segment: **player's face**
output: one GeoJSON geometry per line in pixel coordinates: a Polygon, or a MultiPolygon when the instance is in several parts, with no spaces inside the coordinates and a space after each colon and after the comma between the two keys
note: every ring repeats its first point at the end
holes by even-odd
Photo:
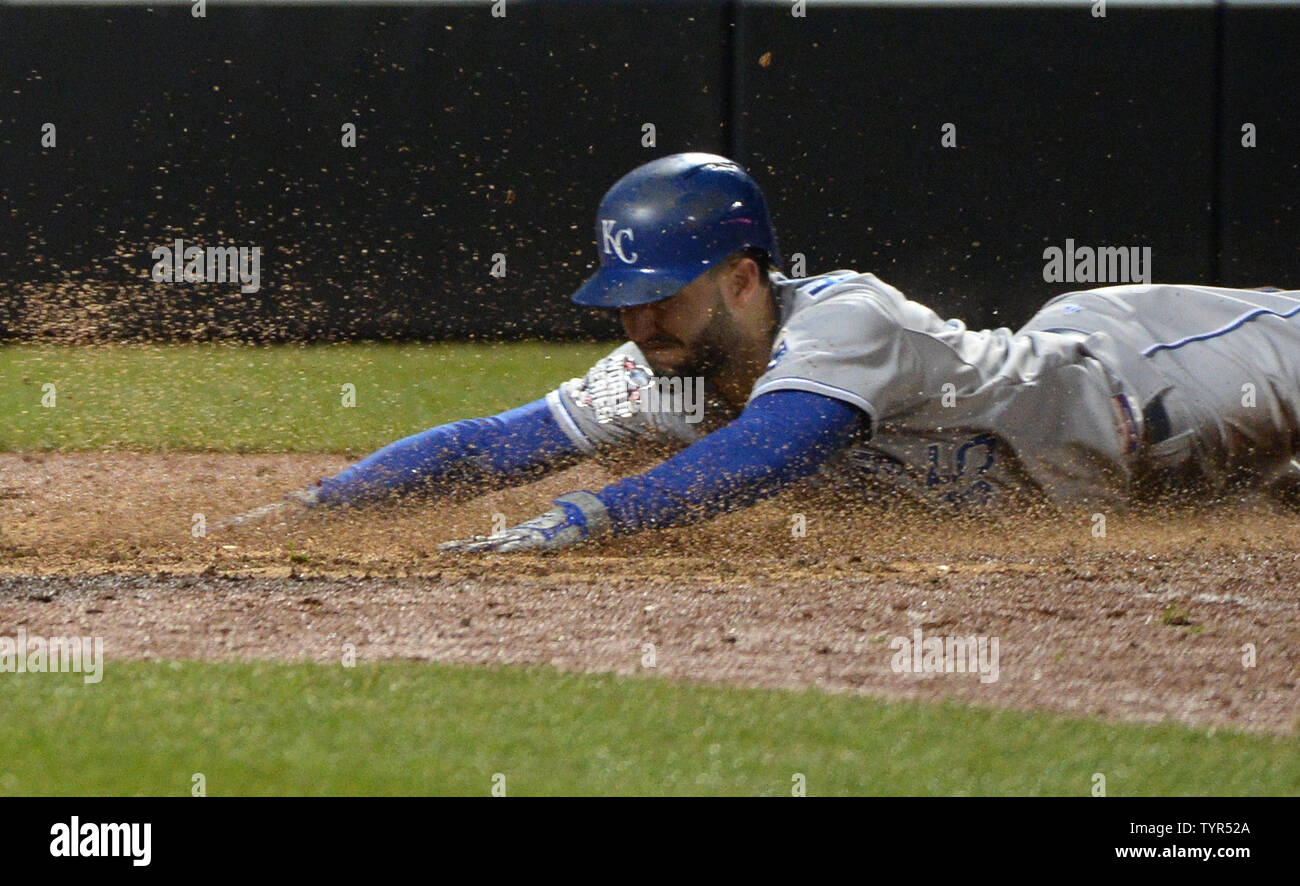
{"type": "Polygon", "coordinates": [[[640,348],[656,375],[688,377],[713,375],[726,360],[738,341],[739,329],[725,301],[717,274],[706,273],[667,299],[652,304],[620,309],[620,318],[628,337],[640,348]]]}

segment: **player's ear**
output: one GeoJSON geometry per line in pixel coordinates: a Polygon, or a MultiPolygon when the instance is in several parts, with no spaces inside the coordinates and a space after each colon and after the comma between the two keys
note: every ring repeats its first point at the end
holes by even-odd
{"type": "Polygon", "coordinates": [[[724,289],[729,301],[739,304],[747,301],[752,298],[759,288],[760,279],[756,262],[748,256],[744,256],[730,262],[724,275],[724,289]]]}

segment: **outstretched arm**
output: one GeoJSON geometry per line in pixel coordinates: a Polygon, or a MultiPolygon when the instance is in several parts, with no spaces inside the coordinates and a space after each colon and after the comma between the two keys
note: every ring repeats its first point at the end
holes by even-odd
{"type": "Polygon", "coordinates": [[[624,535],[645,529],[684,525],[756,503],[815,471],[831,455],[848,445],[857,433],[869,425],[869,418],[855,406],[820,394],[795,390],[779,390],[756,397],[736,420],[645,473],[611,484],[597,493],[582,491],[559,497],[552,512],[495,536],[445,544],[443,550],[466,551],[553,549],[605,534],[624,535]]]}
{"type": "Polygon", "coordinates": [[[484,491],[520,479],[532,479],[598,451],[628,444],[647,437],[666,442],[688,442],[700,436],[688,415],[658,415],[639,409],[636,394],[643,393],[651,376],[634,344],[627,343],[596,363],[585,377],[568,381],[542,399],[491,417],[467,420],[442,425],[395,442],[318,485],[290,493],[284,501],[261,507],[227,521],[224,526],[235,526],[273,516],[295,503],[309,506],[358,504],[423,488],[443,491],[462,484],[484,491]]]}
{"type": "Polygon", "coordinates": [[[265,520],[296,504],[310,507],[359,504],[423,488],[446,489],[460,482],[489,488],[525,475],[539,475],[577,459],[581,454],[579,447],[561,428],[542,399],[491,417],[465,420],[438,426],[392,443],[316,486],[291,492],[283,501],[265,505],[231,519],[222,525],[232,527],[265,520]]]}
{"type": "Polygon", "coordinates": [[[390,444],[342,472],[321,482],[316,500],[327,505],[354,504],[428,487],[437,488],[459,483],[472,483],[483,486],[529,474],[538,474],[563,465],[579,454],[578,448],[562,430],[542,399],[491,417],[465,420],[438,426],[390,444]]]}

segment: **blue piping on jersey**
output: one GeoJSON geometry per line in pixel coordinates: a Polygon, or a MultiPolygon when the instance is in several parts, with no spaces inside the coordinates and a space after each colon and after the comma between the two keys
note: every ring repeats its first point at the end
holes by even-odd
{"type": "Polygon", "coordinates": [[[801,290],[806,290],[807,295],[811,296],[843,280],[850,278],[855,275],[845,274],[844,275],[832,276],[817,284],[812,285],[811,288],[806,288],[808,284],[802,287],[797,287],[801,290]]]}
{"type": "Polygon", "coordinates": [[[846,401],[859,408],[870,418],[874,418],[877,412],[874,405],[853,391],[834,385],[799,376],[779,376],[755,388],[751,396],[751,401],[762,394],[782,390],[801,390],[846,401]],[[773,387],[786,382],[801,383],[793,386],[773,387]]]}
{"type": "Polygon", "coordinates": [[[1210,332],[1190,336],[1168,343],[1160,343],[1149,346],[1142,351],[1142,356],[1149,356],[1161,350],[1175,350],[1193,342],[1203,341],[1224,335],[1241,327],[1246,323],[1261,316],[1273,315],[1283,319],[1288,319],[1300,314],[1300,306],[1284,313],[1265,308],[1260,308],[1245,314],[1219,329],[1210,332]]]}

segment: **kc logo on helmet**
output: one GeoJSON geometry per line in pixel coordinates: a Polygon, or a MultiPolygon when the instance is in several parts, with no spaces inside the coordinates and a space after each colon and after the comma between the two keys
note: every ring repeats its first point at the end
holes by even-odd
{"type": "Polygon", "coordinates": [[[624,235],[631,242],[634,238],[633,230],[629,227],[616,230],[613,228],[617,222],[613,219],[602,219],[603,249],[606,254],[613,252],[623,263],[632,264],[637,261],[637,253],[633,252],[630,257],[624,253],[623,239],[624,235]]]}

